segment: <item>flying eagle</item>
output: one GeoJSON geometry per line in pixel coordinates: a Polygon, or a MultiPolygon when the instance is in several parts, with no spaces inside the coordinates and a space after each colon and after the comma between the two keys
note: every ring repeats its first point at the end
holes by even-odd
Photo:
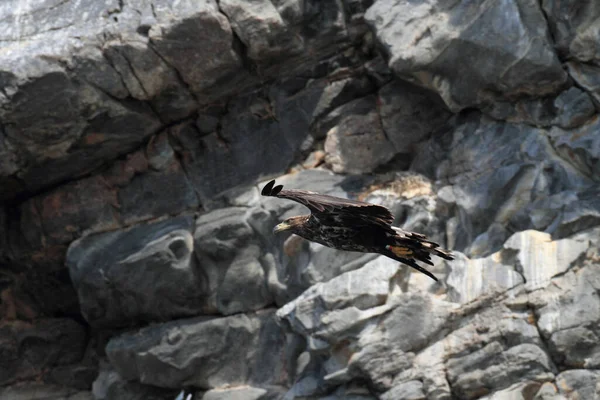
{"type": "Polygon", "coordinates": [[[301,190],[284,190],[282,185],[275,186],[275,179],[266,184],[261,193],[264,196],[270,196],[292,200],[302,204],[310,209],[311,214],[288,218],[274,228],[274,233],[289,231],[306,239],[339,250],[373,253],[378,253],[410,266],[437,281],[436,277],[430,272],[416,263],[417,260],[433,266],[431,259],[432,254],[448,260],[453,260],[452,252],[440,248],[438,244],[428,240],[425,235],[407,231],[391,226],[394,218],[389,209],[383,206],[301,190]]]}

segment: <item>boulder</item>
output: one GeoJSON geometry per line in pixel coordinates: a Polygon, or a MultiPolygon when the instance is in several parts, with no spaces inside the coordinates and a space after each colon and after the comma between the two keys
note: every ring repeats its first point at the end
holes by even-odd
{"type": "MultiPolygon", "coordinates": [[[[549,196],[560,196],[562,192],[572,191],[582,196],[595,187],[589,174],[574,168],[570,161],[556,153],[548,131],[521,124],[512,124],[493,121],[476,113],[470,113],[455,120],[457,125],[451,138],[435,135],[421,147],[412,164],[415,170],[435,180],[442,187],[437,193],[438,201],[445,204],[458,218],[456,224],[447,224],[447,235],[457,239],[452,245],[456,250],[463,251],[468,255],[486,256],[500,249],[510,233],[504,228],[509,225],[519,230],[531,229],[533,218],[545,218],[543,224],[538,222],[538,229],[547,229],[554,221],[548,216],[544,217],[544,211],[551,207],[552,201],[547,200],[549,196]],[[431,161],[432,157],[438,160],[433,167],[431,161]]],[[[589,206],[582,204],[578,208],[554,211],[555,215],[562,213],[575,213],[570,218],[577,219],[596,211],[589,211],[589,206]]],[[[591,197],[588,201],[594,203],[591,197]]]]}
{"type": "Polygon", "coordinates": [[[232,28],[237,35],[247,48],[247,54],[250,59],[257,61],[263,61],[272,57],[282,58],[300,53],[303,49],[303,41],[290,30],[273,3],[269,0],[263,0],[248,2],[236,0],[224,0],[219,2],[219,7],[231,22],[232,28]]]}
{"type": "Polygon", "coordinates": [[[90,324],[97,326],[125,326],[142,322],[166,320],[177,317],[195,315],[203,310],[203,295],[201,281],[193,255],[194,245],[192,234],[193,221],[191,217],[182,216],[155,223],[139,225],[130,229],[88,236],[76,241],[71,245],[67,254],[67,263],[73,283],[78,293],[82,313],[90,324]]]}
{"type": "Polygon", "coordinates": [[[468,303],[481,297],[495,293],[500,293],[521,284],[525,282],[523,276],[517,272],[511,264],[502,260],[502,253],[498,252],[484,258],[480,258],[470,259],[460,252],[454,252],[455,260],[451,261],[445,261],[444,263],[449,272],[446,279],[446,283],[448,287],[448,297],[451,301],[463,304],[468,303]]]}
{"type": "Polygon", "coordinates": [[[254,93],[238,97],[228,105],[228,113],[222,117],[219,129],[205,135],[199,133],[195,123],[188,121],[170,128],[170,133],[177,143],[176,150],[181,156],[183,166],[191,182],[203,202],[213,198],[225,191],[239,185],[249,185],[262,175],[281,174],[293,163],[309,133],[309,127],[312,122],[312,115],[323,89],[316,84],[289,97],[275,87],[271,96],[261,97],[254,93]]]}
{"type": "Polygon", "coordinates": [[[437,94],[403,81],[396,79],[379,89],[378,94],[378,111],[380,115],[383,130],[397,153],[406,154],[409,158],[418,143],[428,138],[431,133],[443,127],[451,115],[437,94]]]}
{"type": "Polygon", "coordinates": [[[569,74],[579,86],[586,90],[594,100],[596,108],[600,107],[600,68],[599,66],[575,62],[567,62],[566,64],[569,74]]]}
{"type": "Polygon", "coordinates": [[[284,354],[286,343],[286,337],[275,322],[273,310],[265,310],[257,313],[247,314],[238,314],[226,317],[199,317],[191,319],[177,320],[144,328],[139,331],[129,332],[111,339],[106,348],[106,353],[112,365],[122,378],[156,386],[175,389],[184,386],[193,386],[204,389],[218,388],[227,385],[242,385],[249,384],[253,386],[274,385],[283,384],[287,379],[284,354]]]}
{"type": "Polygon", "coordinates": [[[212,313],[218,312],[225,315],[264,308],[274,302],[267,283],[267,275],[270,267],[265,260],[266,256],[261,240],[246,219],[247,208],[223,208],[201,216],[197,220],[195,229],[194,238],[195,257],[199,266],[198,272],[201,285],[196,289],[205,297],[206,311],[212,313]]]}
{"type": "Polygon", "coordinates": [[[592,369],[600,367],[600,348],[597,343],[600,332],[596,323],[597,319],[596,315],[600,310],[600,300],[596,294],[600,283],[596,277],[593,268],[585,267],[575,272],[570,271],[560,277],[553,280],[554,285],[550,286],[545,292],[541,292],[530,300],[534,304],[537,317],[537,324],[541,333],[547,342],[553,358],[559,365],[563,365],[573,368],[588,368],[592,369]]]}
{"type": "Polygon", "coordinates": [[[538,96],[555,93],[563,87],[567,77],[553,48],[543,13],[538,2],[533,0],[512,0],[499,3],[489,3],[482,0],[470,3],[452,3],[436,0],[430,0],[416,4],[399,1],[378,1],[365,13],[365,18],[374,30],[378,41],[387,55],[390,68],[398,75],[408,78],[439,93],[448,107],[455,112],[470,107],[476,107],[520,95],[538,96]]]}
{"type": "Polygon", "coordinates": [[[14,400],[95,400],[91,392],[85,391],[79,391],[75,389],[64,387],[58,385],[39,383],[25,383],[23,384],[0,388],[0,398],[14,400]]]}
{"type": "Polygon", "coordinates": [[[600,6],[595,2],[586,0],[582,1],[566,0],[568,1],[543,0],[541,3],[543,10],[548,19],[548,24],[556,44],[557,49],[564,58],[575,59],[582,62],[596,62],[600,61],[600,35],[598,31],[598,18],[600,18],[600,6]]]}
{"type": "MultiPolygon", "coordinates": [[[[65,318],[43,318],[33,323],[22,321],[3,321],[0,330],[0,351],[3,355],[3,360],[0,370],[0,384],[4,385],[28,379],[45,378],[46,374],[54,367],[76,363],[83,357],[86,341],[86,332],[83,326],[71,319],[65,318]]],[[[34,394],[37,389],[30,389],[34,394]]],[[[72,388],[69,392],[75,392],[72,388]]]]}
{"type": "Polygon", "coordinates": [[[347,173],[356,174],[372,172],[375,168],[391,160],[394,155],[393,147],[386,135],[381,124],[381,120],[376,108],[376,99],[373,95],[355,100],[344,105],[333,111],[327,118],[336,118],[336,123],[327,131],[327,138],[325,142],[326,162],[331,165],[332,170],[337,173],[347,173]]]}
{"type": "Polygon", "coordinates": [[[153,138],[144,150],[139,150],[128,155],[125,160],[118,160],[102,173],[68,183],[53,190],[45,192],[22,203],[20,207],[22,224],[21,228],[29,246],[43,254],[45,248],[67,244],[83,235],[111,230],[171,214],[177,214],[196,208],[199,204],[198,198],[183,169],[169,144],[165,133],[153,138]]]}
{"type": "Polygon", "coordinates": [[[564,371],[556,377],[556,384],[559,390],[559,393],[563,395],[567,398],[594,398],[598,393],[598,384],[600,376],[600,371],[596,370],[587,370],[573,369],[575,370],[564,371]]]}
{"type": "Polygon", "coordinates": [[[523,275],[525,286],[528,290],[535,290],[547,286],[551,278],[567,271],[573,264],[573,263],[585,253],[589,246],[589,242],[585,240],[565,239],[553,241],[549,234],[537,231],[529,230],[516,233],[509,238],[504,244],[503,247],[508,250],[514,250],[518,252],[516,256],[516,267],[523,275]]]}

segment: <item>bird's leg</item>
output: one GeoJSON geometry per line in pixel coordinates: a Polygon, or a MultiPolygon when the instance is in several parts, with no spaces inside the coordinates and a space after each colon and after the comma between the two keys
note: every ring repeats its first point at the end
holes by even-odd
{"type": "Polygon", "coordinates": [[[396,245],[387,245],[385,246],[386,250],[390,251],[395,255],[398,257],[403,257],[401,258],[409,257],[413,255],[413,250],[407,247],[396,245]]]}

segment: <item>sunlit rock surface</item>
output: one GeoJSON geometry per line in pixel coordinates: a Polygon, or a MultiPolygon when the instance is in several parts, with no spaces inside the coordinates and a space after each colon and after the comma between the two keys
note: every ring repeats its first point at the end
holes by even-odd
{"type": "Polygon", "coordinates": [[[0,8],[0,399],[137,400],[345,400],[513,400],[593,399],[600,396],[600,9],[594,1],[514,0],[473,2],[354,0],[45,1],[6,0],[0,8]],[[432,260],[437,281],[383,256],[337,251],[289,234],[272,235],[279,221],[308,211],[298,203],[259,196],[263,185],[273,178],[287,187],[372,202],[390,208],[397,226],[423,233],[455,253],[455,261],[432,260]]]}

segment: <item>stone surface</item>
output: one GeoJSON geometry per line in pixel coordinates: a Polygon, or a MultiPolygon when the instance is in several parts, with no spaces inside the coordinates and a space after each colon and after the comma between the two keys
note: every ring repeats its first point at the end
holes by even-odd
{"type": "Polygon", "coordinates": [[[551,288],[534,299],[540,332],[547,340],[554,359],[561,364],[573,368],[597,368],[600,364],[600,349],[596,342],[600,334],[597,315],[600,310],[600,300],[597,295],[597,289],[600,285],[591,268],[584,268],[576,272],[570,272],[555,280],[556,288],[551,288]],[[568,290],[561,289],[567,287],[571,288],[568,290]]]}
{"type": "Polygon", "coordinates": [[[585,62],[589,62],[600,61],[600,48],[598,44],[600,39],[598,28],[598,18],[600,18],[600,8],[597,3],[590,1],[566,1],[544,0],[541,3],[544,11],[548,18],[550,28],[558,50],[564,58],[573,58],[585,62]]]}
{"type": "Polygon", "coordinates": [[[559,391],[561,394],[568,398],[592,398],[597,397],[599,393],[598,386],[600,372],[596,370],[572,370],[563,372],[557,376],[556,380],[559,391]]]}
{"type": "Polygon", "coordinates": [[[95,400],[91,392],[82,391],[78,391],[75,389],[62,387],[57,385],[38,383],[31,383],[29,384],[17,385],[5,388],[0,388],[0,399],[21,400],[95,400]]]}
{"type": "Polygon", "coordinates": [[[434,131],[440,129],[451,115],[439,98],[436,94],[399,80],[394,80],[381,88],[378,93],[378,110],[380,115],[382,127],[387,137],[398,153],[408,154],[413,153],[416,144],[424,140],[434,131]]]}
{"type": "Polygon", "coordinates": [[[483,399],[564,400],[599,396],[600,188],[597,114],[600,109],[599,8],[593,1],[518,0],[458,2],[431,0],[417,2],[373,0],[236,0],[20,1],[0,1],[0,342],[1,398],[126,399],[258,398],[262,400],[483,399]],[[427,267],[441,280],[436,282],[383,256],[337,251],[288,234],[272,235],[273,226],[286,217],[307,213],[306,208],[294,202],[260,196],[261,187],[273,177],[288,188],[308,190],[389,206],[397,225],[423,234],[455,252],[456,260],[427,267]]]}
{"type": "Polygon", "coordinates": [[[583,63],[571,62],[567,62],[567,66],[569,74],[577,84],[586,90],[594,100],[597,110],[600,103],[600,67],[593,65],[583,63]]]}
{"type": "Polygon", "coordinates": [[[446,279],[446,283],[449,291],[449,297],[452,301],[460,303],[467,303],[477,299],[482,296],[505,291],[525,282],[524,277],[516,271],[512,265],[502,260],[502,254],[498,252],[484,258],[479,258],[471,259],[456,251],[456,260],[445,264],[450,271],[446,279]]]}
{"type": "Polygon", "coordinates": [[[127,325],[144,321],[163,320],[184,316],[195,315],[201,311],[203,292],[199,290],[201,277],[199,276],[193,255],[194,245],[192,234],[192,217],[180,217],[157,223],[143,225],[127,230],[88,236],[77,241],[71,246],[67,255],[67,262],[73,283],[77,290],[83,314],[90,324],[101,326],[109,326],[127,325]]]}
{"type": "Polygon", "coordinates": [[[111,363],[122,378],[168,388],[175,388],[190,385],[205,389],[215,388],[226,385],[261,384],[279,384],[285,382],[287,373],[282,353],[287,338],[275,322],[273,310],[266,310],[256,314],[239,314],[223,318],[199,317],[192,319],[171,321],[165,324],[148,327],[136,332],[127,333],[112,339],[107,345],[106,352],[111,363]]]}
{"type": "Polygon", "coordinates": [[[551,236],[545,233],[529,230],[513,234],[502,246],[506,249],[518,251],[516,262],[516,268],[521,270],[526,283],[525,287],[531,290],[542,288],[547,286],[551,278],[567,271],[577,259],[581,257],[589,247],[589,243],[584,240],[562,239],[563,240],[552,241],[551,236]]]}
{"type": "Polygon", "coordinates": [[[394,152],[393,148],[382,127],[380,117],[375,107],[376,99],[373,95],[345,104],[333,112],[337,117],[337,124],[327,132],[327,138],[325,144],[326,162],[330,164],[333,171],[339,173],[347,173],[356,174],[372,172],[378,166],[392,159],[394,152]]]}
{"type": "Polygon", "coordinates": [[[245,387],[238,387],[240,388],[217,389],[213,389],[206,392],[202,395],[197,397],[202,400],[260,400],[266,398],[267,390],[261,388],[245,387]]]}
{"type": "Polygon", "coordinates": [[[378,1],[367,11],[365,18],[374,29],[379,42],[387,54],[390,68],[398,75],[405,76],[438,92],[450,109],[456,111],[469,107],[485,105],[515,95],[541,95],[554,93],[565,84],[566,76],[553,49],[543,13],[535,0],[512,0],[499,3],[489,3],[482,1],[470,3],[449,3],[436,0],[430,0],[416,5],[401,1],[378,1]]]}
{"type": "MultiPolygon", "coordinates": [[[[438,198],[451,208],[456,207],[455,213],[458,217],[458,223],[447,226],[447,234],[457,240],[450,245],[457,250],[465,249],[467,255],[486,256],[499,249],[508,236],[507,225],[523,230],[530,228],[535,217],[544,219],[543,223],[536,221],[538,230],[552,230],[563,229],[567,221],[557,221],[544,214],[553,202],[546,199],[550,196],[559,196],[570,190],[583,198],[586,192],[596,187],[589,175],[577,169],[557,152],[550,138],[551,132],[521,124],[498,123],[483,117],[478,113],[470,113],[455,122],[456,126],[451,137],[433,136],[420,150],[412,164],[415,169],[445,186],[438,191],[438,198]],[[434,167],[431,163],[432,158],[438,160],[434,167]],[[483,253],[479,250],[482,245],[487,250],[483,253]]],[[[569,213],[575,215],[589,212],[590,207],[585,203],[573,208],[556,210],[555,214],[569,213]]]]}
{"type": "Polygon", "coordinates": [[[255,0],[247,2],[232,0],[219,1],[219,7],[229,19],[235,32],[247,48],[248,57],[259,62],[274,56],[280,58],[296,54],[303,50],[303,43],[301,39],[288,29],[287,25],[272,2],[268,0],[255,0]]]}
{"type": "Polygon", "coordinates": [[[3,355],[3,360],[0,370],[0,384],[5,385],[12,382],[35,378],[43,379],[50,369],[57,366],[71,364],[77,362],[82,358],[85,347],[85,328],[71,319],[61,318],[53,319],[43,319],[33,323],[22,321],[3,321],[0,327],[0,351],[3,355]]]}
{"type": "Polygon", "coordinates": [[[269,265],[264,261],[266,254],[261,245],[261,240],[246,219],[247,208],[224,208],[201,216],[196,223],[194,238],[195,257],[198,263],[198,282],[195,287],[205,300],[204,312],[212,313],[231,314],[263,308],[273,303],[273,298],[269,290],[267,279],[269,265]]]}

